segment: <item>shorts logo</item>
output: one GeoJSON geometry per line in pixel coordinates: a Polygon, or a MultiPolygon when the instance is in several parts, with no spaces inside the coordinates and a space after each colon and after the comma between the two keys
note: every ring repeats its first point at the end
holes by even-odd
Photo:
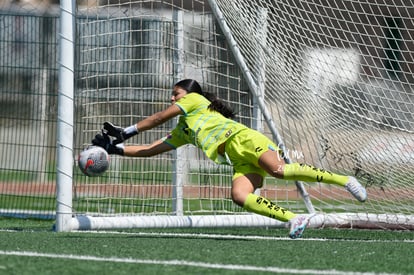
{"type": "Polygon", "coordinates": [[[260,147],[256,147],[255,150],[255,152],[261,152],[263,149],[260,147]]]}

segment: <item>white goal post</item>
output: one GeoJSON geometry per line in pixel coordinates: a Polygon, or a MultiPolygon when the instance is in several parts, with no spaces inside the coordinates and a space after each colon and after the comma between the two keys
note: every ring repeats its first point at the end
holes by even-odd
{"type": "MultiPolygon", "coordinates": [[[[298,213],[316,212],[310,227],[336,227],[414,229],[414,178],[412,174],[414,158],[414,81],[411,43],[414,36],[414,3],[372,1],[362,4],[357,1],[229,1],[223,0],[99,2],[86,0],[75,7],[72,1],[62,0],[61,5],[59,120],[56,231],[132,228],[261,226],[282,227],[286,225],[273,219],[247,213],[230,200],[231,167],[214,165],[193,147],[185,146],[176,152],[145,159],[134,159],[112,156],[110,170],[100,178],[88,178],[82,175],[74,164],[77,155],[101,128],[104,121],[126,126],[168,106],[172,85],[182,78],[196,78],[204,89],[217,94],[237,110],[237,120],[268,135],[283,149],[285,160],[309,163],[338,173],[356,176],[367,187],[368,201],[361,205],[339,187],[314,183],[290,182],[267,177],[260,194],[298,213]],[[74,60],[69,60],[68,51],[76,52],[74,60]],[[73,88],[67,83],[74,79],[73,88]]],[[[139,135],[130,142],[139,144],[148,143],[167,134],[173,127],[173,122],[139,135]]]]}

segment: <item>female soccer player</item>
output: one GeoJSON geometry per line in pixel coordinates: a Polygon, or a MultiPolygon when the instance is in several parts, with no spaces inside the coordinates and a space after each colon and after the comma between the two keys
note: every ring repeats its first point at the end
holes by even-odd
{"type": "Polygon", "coordinates": [[[286,164],[281,156],[281,151],[273,142],[261,133],[231,119],[234,115],[233,110],[221,100],[212,94],[203,92],[197,81],[190,79],[180,81],[174,85],[171,100],[172,105],[166,109],[151,116],[125,129],[105,121],[102,133],[97,135],[91,142],[95,145],[103,147],[109,154],[116,154],[131,157],[150,157],[174,149],[185,144],[193,144],[202,150],[209,158],[217,163],[233,165],[234,171],[232,182],[231,197],[234,202],[248,211],[290,223],[290,230],[289,235],[292,239],[301,237],[312,215],[297,215],[254,193],[256,189],[262,187],[263,180],[266,174],[282,179],[312,182],[320,182],[342,186],[352,194],[358,201],[364,202],[367,198],[366,190],[355,178],[336,174],[304,164],[295,163],[286,164]],[[177,125],[167,136],[148,145],[124,145],[123,142],[129,138],[139,133],[153,128],[171,119],[179,115],[179,121],[177,125]]]}

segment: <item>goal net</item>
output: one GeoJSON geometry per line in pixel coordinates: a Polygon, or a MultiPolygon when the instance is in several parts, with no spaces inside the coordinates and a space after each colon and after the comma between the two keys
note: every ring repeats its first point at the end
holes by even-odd
{"type": "MultiPolygon", "coordinates": [[[[75,137],[75,154],[86,147],[105,121],[128,126],[168,106],[173,84],[180,79],[191,78],[198,80],[206,91],[215,93],[232,105],[237,112],[237,120],[265,133],[281,146],[288,161],[309,163],[338,173],[356,176],[367,189],[368,201],[361,205],[340,187],[317,183],[297,183],[267,178],[260,194],[297,213],[320,212],[312,221],[314,226],[340,226],[413,229],[414,191],[412,168],[414,164],[414,109],[412,45],[414,30],[412,1],[260,1],[193,0],[189,1],[85,1],[78,5],[76,19],[77,38],[76,42],[75,137]]],[[[87,178],[74,169],[72,210],[76,215],[71,229],[90,229],[126,227],[203,226],[284,226],[273,220],[246,213],[230,200],[231,167],[215,165],[193,147],[186,146],[174,152],[143,159],[111,156],[111,167],[103,177],[87,178]]],[[[175,120],[134,137],[129,143],[147,144],[166,135],[174,126],[175,120]]]]}

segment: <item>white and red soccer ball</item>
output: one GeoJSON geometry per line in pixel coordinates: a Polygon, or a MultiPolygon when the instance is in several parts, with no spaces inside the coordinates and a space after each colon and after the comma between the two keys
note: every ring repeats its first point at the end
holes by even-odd
{"type": "Polygon", "coordinates": [[[109,156],[107,152],[103,148],[96,146],[90,146],[81,152],[78,157],[78,165],[80,170],[86,175],[90,177],[94,177],[101,176],[109,167],[109,156]]]}

